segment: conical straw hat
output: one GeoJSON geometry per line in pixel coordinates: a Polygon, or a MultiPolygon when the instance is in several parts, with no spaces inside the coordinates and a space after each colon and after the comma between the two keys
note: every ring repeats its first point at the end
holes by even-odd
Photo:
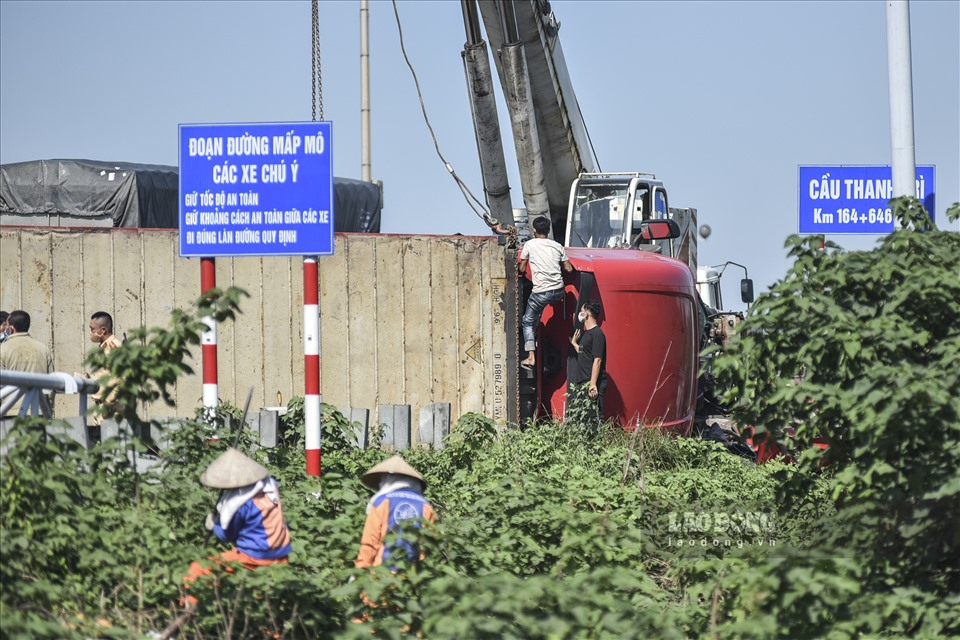
{"type": "Polygon", "coordinates": [[[271,474],[266,468],[234,448],[228,448],[224,453],[214,460],[200,477],[200,482],[208,487],[224,489],[233,489],[251,485],[271,474]]]}
{"type": "Polygon", "coordinates": [[[366,486],[374,491],[378,490],[381,478],[384,474],[401,474],[418,480],[426,486],[425,480],[421,474],[411,466],[399,455],[394,456],[372,467],[361,476],[361,482],[366,486]]]}

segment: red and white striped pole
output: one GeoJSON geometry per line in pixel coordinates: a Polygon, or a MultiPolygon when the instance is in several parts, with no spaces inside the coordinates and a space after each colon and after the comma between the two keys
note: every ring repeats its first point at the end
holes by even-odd
{"type": "Polygon", "coordinates": [[[304,402],[305,416],[306,468],[308,476],[321,476],[321,448],[320,377],[320,339],[318,289],[318,263],[316,257],[304,257],[304,314],[305,398],[304,402]]]}
{"type": "MultiPolygon", "coordinates": [[[[207,326],[201,337],[202,353],[202,400],[205,414],[208,419],[212,419],[215,414],[218,403],[217,333],[216,320],[210,316],[205,316],[200,320],[207,326]]],[[[201,293],[204,294],[216,287],[216,271],[214,258],[201,258],[201,293]]]]}

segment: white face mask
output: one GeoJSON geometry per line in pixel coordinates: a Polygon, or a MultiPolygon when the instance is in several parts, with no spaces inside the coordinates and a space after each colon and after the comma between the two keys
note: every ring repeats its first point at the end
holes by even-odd
{"type": "Polygon", "coordinates": [[[578,315],[578,319],[582,324],[587,318],[588,317],[586,312],[581,311],[578,315]]]}

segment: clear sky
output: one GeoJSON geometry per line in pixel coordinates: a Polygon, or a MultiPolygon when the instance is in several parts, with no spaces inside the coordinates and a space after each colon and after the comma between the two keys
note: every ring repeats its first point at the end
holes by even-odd
{"type": "MultiPolygon", "coordinates": [[[[667,184],[673,206],[697,207],[699,221],[714,230],[699,248],[700,265],[717,265],[730,260],[746,265],[759,293],[784,275],[789,264],[782,243],[797,228],[798,165],[891,163],[885,3],[879,0],[849,2],[597,2],[553,1],[566,61],[601,167],[607,171],[652,171],[667,184]]],[[[177,165],[179,123],[303,121],[311,118],[311,9],[309,0],[294,2],[54,2],[1,0],[0,5],[0,163],[57,158],[72,158],[177,165]]],[[[371,1],[373,176],[385,183],[384,233],[486,233],[437,157],[423,121],[413,82],[400,53],[397,27],[390,2],[371,1]]],[[[956,0],[911,1],[916,161],[937,166],[937,218],[943,229],[945,209],[960,197],[960,4],[956,0]]],[[[427,109],[444,154],[476,194],[483,192],[460,52],[465,39],[459,1],[404,2],[398,5],[408,52],[420,78],[427,109]]],[[[360,178],[359,1],[320,2],[324,118],[333,122],[335,176],[360,178]]],[[[522,201],[507,118],[501,114],[515,207],[522,201]]],[[[725,307],[739,308],[737,268],[725,277],[725,307]]],[[[831,236],[849,249],[873,248],[879,236],[831,236]]]]}

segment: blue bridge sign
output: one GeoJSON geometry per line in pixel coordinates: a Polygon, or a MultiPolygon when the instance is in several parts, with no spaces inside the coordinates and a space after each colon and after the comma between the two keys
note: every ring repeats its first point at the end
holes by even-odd
{"type": "MultiPolygon", "coordinates": [[[[888,165],[853,166],[849,165],[819,166],[800,165],[799,170],[799,219],[798,228],[800,234],[888,234],[894,230],[895,222],[888,201],[893,197],[892,168],[888,165]]],[[[916,197],[921,200],[932,219],[935,211],[935,167],[931,165],[917,165],[916,170],[916,197]]]]}
{"type": "Polygon", "coordinates": [[[333,253],[334,212],[333,207],[332,128],[330,122],[302,122],[298,123],[271,123],[180,125],[179,254],[184,257],[329,255],[333,253]]]}

